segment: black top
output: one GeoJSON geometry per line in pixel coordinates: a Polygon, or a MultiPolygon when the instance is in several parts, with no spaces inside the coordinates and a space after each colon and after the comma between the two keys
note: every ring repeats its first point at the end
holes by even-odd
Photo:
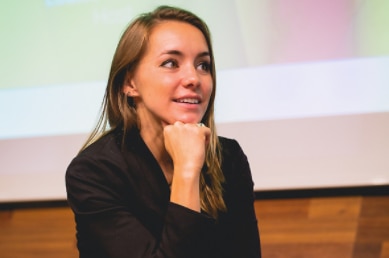
{"type": "Polygon", "coordinates": [[[222,168],[226,181],[224,185],[224,198],[228,211],[220,213],[217,221],[207,215],[170,202],[170,189],[162,171],[152,154],[136,130],[128,133],[125,147],[121,148],[122,136],[117,130],[106,135],[80,153],[70,164],[66,173],[66,185],[69,204],[74,212],[76,221],[78,246],[81,258],[116,257],[146,258],[150,257],[195,258],[256,258],[260,257],[260,243],[254,207],[253,183],[247,159],[237,141],[220,137],[223,156],[222,168]]]}

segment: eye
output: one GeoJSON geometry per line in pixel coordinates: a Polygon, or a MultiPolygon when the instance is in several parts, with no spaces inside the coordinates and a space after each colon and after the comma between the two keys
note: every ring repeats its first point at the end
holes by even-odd
{"type": "Polygon", "coordinates": [[[176,60],[172,59],[169,59],[165,61],[161,64],[162,67],[171,68],[177,68],[178,66],[178,62],[176,60]]]}
{"type": "Polygon", "coordinates": [[[209,72],[211,68],[210,62],[206,61],[202,62],[201,61],[198,65],[198,69],[199,69],[205,72],[209,72]]]}

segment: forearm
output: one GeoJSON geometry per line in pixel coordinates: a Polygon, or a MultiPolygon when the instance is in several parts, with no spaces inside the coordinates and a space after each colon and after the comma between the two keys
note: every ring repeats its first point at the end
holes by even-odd
{"type": "Polygon", "coordinates": [[[140,257],[144,258],[191,257],[200,257],[196,253],[195,245],[199,242],[203,233],[213,222],[209,217],[173,203],[168,206],[163,222],[163,231],[156,235],[149,230],[135,217],[131,214],[126,212],[117,212],[109,216],[101,215],[76,216],[78,223],[79,232],[77,234],[81,257],[92,257],[96,258],[105,257],[140,257]]]}

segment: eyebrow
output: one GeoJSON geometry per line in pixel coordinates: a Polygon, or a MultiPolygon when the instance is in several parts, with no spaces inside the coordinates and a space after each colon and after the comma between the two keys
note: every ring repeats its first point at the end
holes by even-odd
{"type": "MultiPolygon", "coordinates": [[[[175,55],[182,56],[184,55],[181,51],[177,50],[169,50],[164,52],[163,51],[162,55],[166,54],[175,55]]],[[[199,57],[208,57],[206,56],[210,57],[210,53],[207,51],[205,51],[200,53],[196,56],[199,57]]]]}

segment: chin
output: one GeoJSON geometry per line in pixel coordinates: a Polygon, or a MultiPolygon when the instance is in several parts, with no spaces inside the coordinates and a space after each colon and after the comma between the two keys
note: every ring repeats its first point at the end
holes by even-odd
{"type": "Polygon", "coordinates": [[[203,117],[203,113],[201,112],[180,112],[174,114],[170,117],[169,121],[173,123],[177,121],[179,121],[183,123],[194,124],[200,123],[203,117]]]}
{"type": "Polygon", "coordinates": [[[197,123],[201,122],[201,118],[197,117],[184,117],[186,118],[180,117],[182,118],[179,118],[175,121],[179,121],[183,123],[193,124],[197,124],[197,123]]]}

